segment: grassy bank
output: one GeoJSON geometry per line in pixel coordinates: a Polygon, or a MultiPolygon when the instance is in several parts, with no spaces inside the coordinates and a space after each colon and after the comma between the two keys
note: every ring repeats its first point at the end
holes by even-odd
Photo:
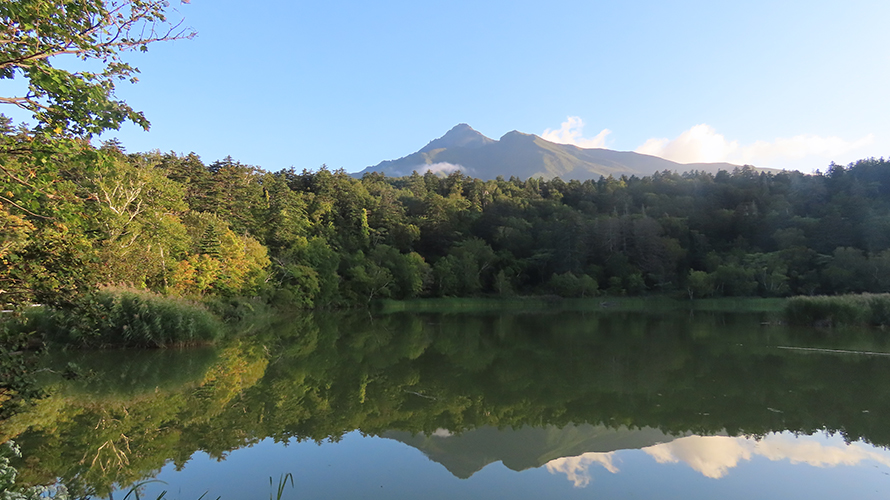
{"type": "Polygon", "coordinates": [[[855,295],[823,296],[803,296],[793,297],[787,300],[784,310],[785,319],[789,324],[823,326],[823,327],[863,325],[880,326],[890,325],[890,294],[859,294],[855,295]]]}
{"type": "Polygon", "coordinates": [[[42,308],[31,311],[25,316],[22,327],[30,329],[51,342],[87,347],[117,346],[128,347],[158,347],[176,345],[190,345],[211,343],[221,338],[225,329],[222,322],[201,303],[180,298],[164,296],[141,290],[109,288],[101,290],[85,298],[74,307],[54,310],[42,308]]]}
{"type": "Polygon", "coordinates": [[[622,297],[566,298],[550,296],[531,296],[527,297],[493,298],[434,298],[399,301],[393,300],[382,300],[374,303],[374,311],[380,313],[411,312],[511,312],[563,310],[568,311],[670,311],[681,310],[743,312],[779,312],[783,310],[785,299],[741,298],[698,299],[693,301],[660,296],[626,298],[622,297]]]}

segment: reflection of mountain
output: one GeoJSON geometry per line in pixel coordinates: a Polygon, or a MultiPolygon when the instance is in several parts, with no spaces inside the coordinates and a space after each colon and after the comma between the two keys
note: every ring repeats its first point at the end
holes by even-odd
{"type": "Polygon", "coordinates": [[[762,457],[772,461],[788,461],[818,467],[852,466],[867,461],[890,468],[890,452],[862,443],[845,443],[839,438],[832,439],[823,435],[803,436],[786,433],[773,433],[758,437],[700,436],[688,433],[684,436],[674,436],[652,428],[631,429],[623,426],[616,428],[586,424],[581,425],[533,427],[525,426],[518,429],[503,429],[487,426],[454,435],[442,430],[429,435],[397,431],[383,432],[382,437],[396,440],[418,449],[431,460],[440,464],[458,478],[467,479],[490,463],[500,461],[514,472],[544,466],[553,474],[566,474],[576,487],[586,487],[592,479],[591,466],[602,467],[610,473],[620,473],[620,461],[615,460],[614,451],[641,450],[659,463],[683,463],[706,477],[717,479],[725,476],[729,470],[756,457],[762,457]]]}
{"type": "Polygon", "coordinates": [[[671,436],[653,428],[631,429],[626,427],[612,428],[601,425],[579,425],[571,425],[561,428],[555,426],[537,427],[524,426],[518,429],[499,429],[488,426],[464,432],[458,435],[449,435],[439,432],[429,436],[399,431],[388,431],[381,436],[402,442],[420,450],[430,459],[441,464],[458,478],[466,479],[490,463],[500,461],[507,467],[517,471],[541,466],[557,458],[580,455],[591,452],[605,453],[625,449],[639,449],[674,440],[678,436],[671,436]]]}

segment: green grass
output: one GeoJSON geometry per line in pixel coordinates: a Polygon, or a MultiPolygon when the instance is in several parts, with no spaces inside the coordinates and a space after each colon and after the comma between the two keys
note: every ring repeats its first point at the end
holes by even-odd
{"type": "Polygon", "coordinates": [[[863,325],[883,326],[890,325],[890,294],[853,294],[834,296],[805,296],[793,297],[787,300],[784,312],[786,320],[789,324],[823,326],[827,327],[840,326],[863,325]]]}
{"type": "Polygon", "coordinates": [[[32,325],[50,341],[91,347],[96,346],[157,347],[177,345],[191,345],[211,343],[221,338],[224,328],[220,321],[200,303],[179,298],[162,296],[146,291],[121,288],[110,288],[98,291],[81,301],[76,307],[62,310],[46,310],[40,317],[34,318],[32,325]]]}

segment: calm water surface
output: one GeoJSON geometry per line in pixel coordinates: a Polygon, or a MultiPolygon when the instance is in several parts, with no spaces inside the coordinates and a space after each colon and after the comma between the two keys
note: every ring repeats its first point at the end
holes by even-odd
{"type": "Polygon", "coordinates": [[[155,498],[166,489],[168,498],[266,498],[286,473],[292,474],[295,486],[286,488],[284,498],[881,498],[890,497],[890,392],[885,389],[890,373],[888,333],[876,330],[811,330],[775,326],[762,314],[553,312],[517,314],[394,314],[374,317],[364,314],[277,318],[253,327],[250,337],[217,349],[65,354],[52,361],[57,367],[76,362],[79,376],[72,380],[47,377],[48,396],[32,411],[7,421],[0,430],[20,443],[26,459],[19,464],[23,480],[46,484],[58,478],[79,496],[122,498],[134,483],[155,479],[140,488],[144,498],[155,498]]]}

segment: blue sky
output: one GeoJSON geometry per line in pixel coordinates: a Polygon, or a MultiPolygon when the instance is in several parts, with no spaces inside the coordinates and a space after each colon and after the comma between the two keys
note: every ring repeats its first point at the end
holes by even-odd
{"type": "Polygon", "coordinates": [[[890,73],[890,41],[885,34],[890,12],[887,0],[706,2],[702,1],[459,1],[272,1],[194,0],[189,4],[175,3],[172,17],[180,16],[199,33],[195,39],[152,46],[148,54],[131,54],[127,59],[142,71],[138,85],[120,84],[117,95],[144,112],[153,124],[150,133],[132,126],[113,133],[131,151],[155,150],[199,153],[206,163],[227,156],[274,171],[289,167],[316,169],[323,164],[352,171],[412,153],[462,121],[494,139],[514,129],[584,146],[646,152],[681,161],[727,161],[808,171],[865,157],[890,155],[890,73]]]}

